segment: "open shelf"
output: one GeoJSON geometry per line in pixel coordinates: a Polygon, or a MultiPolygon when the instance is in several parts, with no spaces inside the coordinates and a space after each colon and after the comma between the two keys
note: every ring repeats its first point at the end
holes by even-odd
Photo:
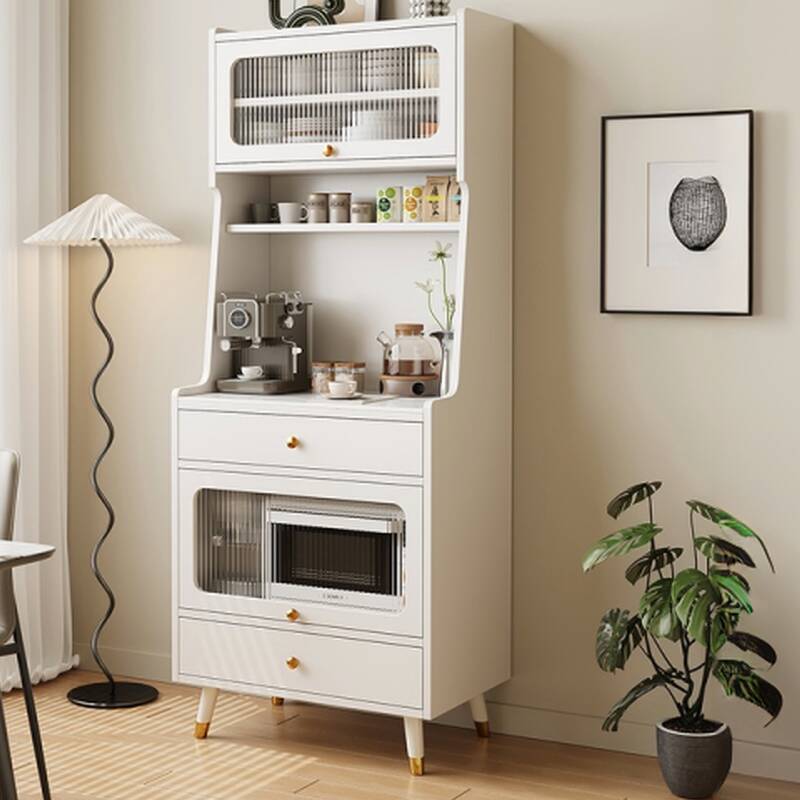
{"type": "Polygon", "coordinates": [[[333,92],[309,94],[299,94],[281,95],[269,97],[238,97],[233,100],[233,107],[238,108],[248,108],[293,105],[320,105],[332,103],[359,102],[383,102],[400,99],[425,99],[438,97],[440,93],[438,88],[379,90],[348,92],[333,92]]]}
{"type": "Polygon", "coordinates": [[[308,223],[286,224],[275,223],[261,224],[246,223],[240,224],[228,224],[227,229],[228,233],[237,234],[293,234],[326,233],[340,234],[355,233],[405,233],[412,234],[459,233],[462,225],[458,222],[451,223],[328,223],[316,224],[308,223]]]}

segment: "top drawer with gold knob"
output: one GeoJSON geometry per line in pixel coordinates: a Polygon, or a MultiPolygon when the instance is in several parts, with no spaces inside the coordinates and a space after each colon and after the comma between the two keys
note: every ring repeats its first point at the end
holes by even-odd
{"type": "Polygon", "coordinates": [[[221,413],[210,411],[180,410],[178,427],[178,455],[181,460],[221,462],[417,476],[422,475],[422,424],[414,422],[381,421],[241,413],[221,413]]]}

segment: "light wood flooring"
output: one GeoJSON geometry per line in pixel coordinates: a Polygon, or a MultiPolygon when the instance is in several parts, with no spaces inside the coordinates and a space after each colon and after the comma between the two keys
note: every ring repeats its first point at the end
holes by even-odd
{"type": "MultiPolygon", "coordinates": [[[[78,708],[65,701],[68,688],[97,678],[93,674],[72,672],[35,690],[54,800],[362,800],[528,800],[667,800],[671,796],[663,786],[654,759],[499,735],[483,741],[468,730],[426,724],[426,776],[417,779],[408,775],[401,720],[287,702],[283,707],[272,707],[269,701],[222,693],[208,739],[199,742],[192,738],[197,692],[188,688],[161,684],[162,697],[150,706],[124,711],[97,711],[78,708]]],[[[21,693],[15,692],[4,697],[20,798],[40,797],[21,693]]],[[[799,800],[800,786],[732,775],[719,797],[726,800],[799,800]]]]}

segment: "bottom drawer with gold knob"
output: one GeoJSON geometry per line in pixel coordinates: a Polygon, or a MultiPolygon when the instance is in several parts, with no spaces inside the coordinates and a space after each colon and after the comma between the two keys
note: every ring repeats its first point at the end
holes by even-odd
{"type": "Polygon", "coordinates": [[[184,618],[180,620],[179,669],[182,676],[228,681],[259,687],[303,692],[411,708],[422,708],[423,652],[421,648],[357,640],[300,632],[276,630],[251,626],[184,618]]]}

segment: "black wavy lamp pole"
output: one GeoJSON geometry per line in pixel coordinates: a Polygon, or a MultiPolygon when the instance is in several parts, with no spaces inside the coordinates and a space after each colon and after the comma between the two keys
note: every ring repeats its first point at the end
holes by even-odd
{"type": "Polygon", "coordinates": [[[106,681],[76,687],[68,693],[69,700],[77,705],[98,708],[125,708],[138,706],[154,701],[159,695],[154,687],[140,683],[116,681],[99,652],[100,635],[116,608],[116,598],[99,565],[100,552],[114,526],[116,518],[112,504],[99,484],[98,471],[115,438],[115,430],[111,419],[98,397],[98,384],[111,363],[114,353],[114,342],[110,332],[97,312],[97,300],[113,273],[114,261],[111,246],[175,244],[181,240],[107,195],[96,195],[77,207],[26,240],[28,244],[59,246],[81,246],[99,244],[107,258],[107,269],[91,296],[92,317],[107,343],[107,355],[91,384],[92,404],[107,427],[107,441],[92,466],[91,479],[92,486],[108,517],[105,529],[94,546],[91,557],[91,570],[108,598],[107,610],[92,632],[90,647],[94,660],[105,677],[106,681]]]}

